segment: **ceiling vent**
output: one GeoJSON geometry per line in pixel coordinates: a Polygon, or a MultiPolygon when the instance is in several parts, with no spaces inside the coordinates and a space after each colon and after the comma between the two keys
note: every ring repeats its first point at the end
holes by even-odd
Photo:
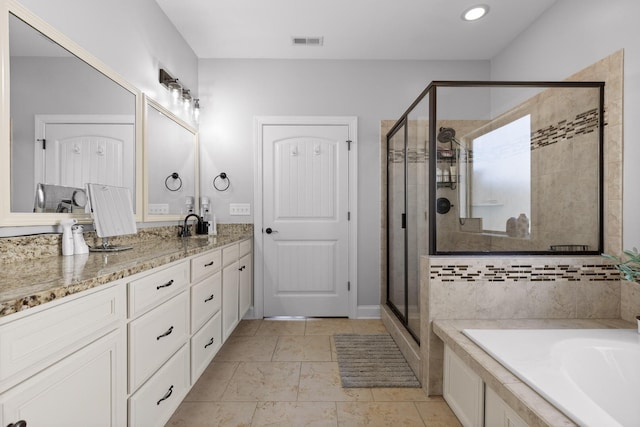
{"type": "Polygon", "coordinates": [[[323,44],[323,37],[293,37],[292,42],[294,46],[322,46],[323,44]]]}

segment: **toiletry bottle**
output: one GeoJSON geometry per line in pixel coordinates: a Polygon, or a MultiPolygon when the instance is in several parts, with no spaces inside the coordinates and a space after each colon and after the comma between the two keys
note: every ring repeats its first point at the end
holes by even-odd
{"type": "Polygon", "coordinates": [[[211,224],[209,230],[209,234],[213,235],[217,235],[217,222],[215,214],[213,214],[211,224]]]}
{"type": "Polygon", "coordinates": [[[62,255],[65,256],[74,255],[74,242],[71,227],[78,222],[76,219],[64,219],[66,220],[61,220],[60,224],[63,228],[62,241],[62,255]]]}
{"type": "Polygon", "coordinates": [[[83,232],[83,225],[74,225],[72,228],[73,240],[74,254],[76,255],[81,254],[85,254],[89,253],[88,245],[86,243],[84,239],[83,232]]]}

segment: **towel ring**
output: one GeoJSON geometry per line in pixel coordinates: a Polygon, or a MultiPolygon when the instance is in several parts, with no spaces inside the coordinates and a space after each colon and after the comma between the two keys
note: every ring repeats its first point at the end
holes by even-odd
{"type": "Polygon", "coordinates": [[[225,191],[229,188],[230,184],[230,180],[225,172],[221,172],[219,175],[214,178],[213,183],[214,188],[219,191],[225,191]],[[223,188],[216,183],[218,179],[221,179],[222,181],[226,181],[226,186],[223,188]]]}
{"type": "Polygon", "coordinates": [[[165,187],[170,191],[174,192],[180,190],[182,186],[183,185],[182,180],[177,172],[174,172],[168,176],[165,180],[165,187]],[[177,188],[170,188],[168,182],[171,177],[175,182],[175,180],[179,181],[179,184],[177,188]]]}

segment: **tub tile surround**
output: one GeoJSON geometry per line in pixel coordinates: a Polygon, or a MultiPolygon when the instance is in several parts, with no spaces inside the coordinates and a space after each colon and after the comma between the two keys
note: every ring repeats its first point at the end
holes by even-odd
{"type": "Polygon", "coordinates": [[[176,227],[161,227],[156,230],[142,229],[135,235],[113,240],[113,244],[132,244],[134,249],[112,253],[93,253],[82,255],[60,256],[60,235],[30,236],[0,239],[3,251],[16,252],[10,257],[15,261],[2,263],[3,273],[0,279],[0,317],[21,311],[36,306],[172,262],[252,236],[252,224],[231,227],[226,231],[224,226],[218,236],[205,236],[182,239],[177,237],[176,227]],[[58,253],[50,256],[49,251],[39,251],[34,247],[43,242],[47,242],[58,248],[58,253]]]}
{"type": "Polygon", "coordinates": [[[634,324],[618,319],[522,319],[514,320],[433,320],[433,330],[441,343],[445,343],[469,366],[513,409],[531,426],[575,426],[576,424],[479,347],[462,333],[462,329],[571,329],[634,328],[634,324]]]}
{"type": "Polygon", "coordinates": [[[423,313],[421,357],[423,386],[429,395],[442,393],[442,377],[443,345],[430,326],[432,321],[446,319],[508,319],[513,322],[522,319],[621,319],[621,282],[619,272],[605,259],[598,256],[570,257],[555,257],[535,256],[511,258],[497,257],[424,256],[421,263],[422,273],[421,293],[429,302],[423,313]]]}

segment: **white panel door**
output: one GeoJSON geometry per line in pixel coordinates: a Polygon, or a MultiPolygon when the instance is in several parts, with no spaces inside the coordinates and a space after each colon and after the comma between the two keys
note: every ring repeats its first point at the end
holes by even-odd
{"type": "Polygon", "coordinates": [[[345,125],[274,125],[265,127],[263,131],[263,231],[264,316],[348,316],[348,258],[349,230],[348,219],[348,153],[349,127],[345,125]]]}
{"type": "Polygon", "coordinates": [[[135,189],[134,175],[135,167],[135,133],[133,124],[88,124],[48,123],[45,128],[46,148],[44,155],[44,183],[83,188],[86,183],[98,183],[135,189]]]}

